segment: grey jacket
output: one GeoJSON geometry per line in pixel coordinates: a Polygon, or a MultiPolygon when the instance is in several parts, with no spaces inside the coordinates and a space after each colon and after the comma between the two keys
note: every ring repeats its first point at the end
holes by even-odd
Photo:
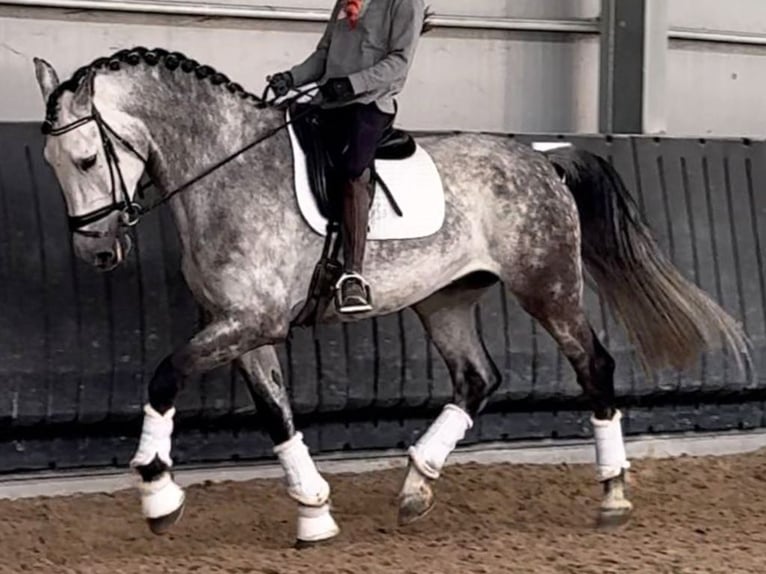
{"type": "MultiPolygon", "coordinates": [[[[322,83],[331,78],[348,77],[354,90],[355,96],[352,102],[367,103],[375,102],[380,111],[393,114],[395,110],[394,98],[404,87],[422,29],[425,9],[424,0],[364,0],[357,28],[351,30],[343,9],[347,0],[337,0],[328,25],[314,53],[303,62],[290,70],[296,87],[315,82],[322,83]]],[[[313,102],[326,108],[350,103],[334,104],[322,102],[320,95],[313,102]]]]}

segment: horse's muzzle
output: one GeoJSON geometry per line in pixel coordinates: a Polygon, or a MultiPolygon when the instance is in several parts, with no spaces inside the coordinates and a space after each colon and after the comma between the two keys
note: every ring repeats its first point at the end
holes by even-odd
{"type": "Polygon", "coordinates": [[[90,264],[98,270],[104,272],[108,272],[113,270],[125,261],[129,254],[132,247],[132,242],[130,236],[126,234],[120,234],[119,236],[108,238],[93,239],[79,236],[75,236],[74,241],[76,253],[80,259],[90,264]]]}

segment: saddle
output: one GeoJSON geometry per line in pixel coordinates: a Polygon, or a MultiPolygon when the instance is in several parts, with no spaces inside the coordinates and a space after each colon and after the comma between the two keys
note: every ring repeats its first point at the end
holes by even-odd
{"type": "MultiPolygon", "coordinates": [[[[338,194],[331,191],[339,189],[340,180],[328,147],[322,140],[318,112],[312,110],[312,104],[292,103],[289,110],[291,118],[295,118],[292,124],[299,143],[305,154],[310,187],[316,200],[319,211],[328,221],[339,221],[341,207],[338,194]]],[[[375,159],[386,160],[402,160],[412,157],[416,151],[416,142],[410,134],[400,129],[394,128],[392,121],[383,134],[376,150],[375,159]]],[[[373,179],[383,189],[396,212],[401,214],[393,196],[383,180],[379,176],[373,166],[373,179]]]]}
{"type": "MultiPolygon", "coordinates": [[[[333,297],[333,289],[342,274],[342,266],[338,259],[341,243],[338,239],[342,207],[340,189],[340,178],[328,146],[323,141],[318,111],[310,104],[293,102],[289,107],[293,130],[304,153],[310,189],[316,201],[319,212],[327,221],[327,231],[322,255],[316,266],[311,280],[307,301],[292,323],[298,326],[310,326],[322,315],[333,297]]],[[[418,151],[414,137],[404,131],[393,127],[393,121],[384,132],[376,149],[375,160],[403,160],[411,157],[418,151]]],[[[378,174],[373,163],[372,170],[373,180],[382,188],[397,215],[402,213],[388,187],[378,174]]]]}

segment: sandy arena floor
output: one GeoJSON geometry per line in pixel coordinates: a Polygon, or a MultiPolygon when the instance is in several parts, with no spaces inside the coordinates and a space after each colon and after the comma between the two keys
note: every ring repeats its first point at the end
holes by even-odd
{"type": "Polygon", "coordinates": [[[328,476],[334,490],[335,515],[343,531],[332,545],[299,551],[292,548],[295,508],[277,481],[201,485],[188,490],[186,513],[171,535],[159,538],[150,534],[141,517],[136,492],[0,502],[0,572],[26,572],[107,574],[128,573],[362,573],[562,573],[731,574],[766,572],[766,452],[722,458],[635,461],[631,494],[636,510],[632,523],[618,532],[599,532],[592,527],[599,493],[591,466],[449,466],[437,488],[438,506],[424,521],[403,529],[397,528],[395,500],[403,470],[356,476],[328,476]]]}

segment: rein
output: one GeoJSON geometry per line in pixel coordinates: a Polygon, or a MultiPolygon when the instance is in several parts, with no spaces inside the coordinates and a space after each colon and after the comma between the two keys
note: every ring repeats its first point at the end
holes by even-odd
{"type": "MultiPolygon", "coordinates": [[[[141,217],[167,202],[176,195],[184,191],[249,150],[273,137],[279,132],[308,114],[310,110],[306,110],[287,121],[270,130],[234,153],[204,170],[199,174],[148,205],[142,205],[132,200],[128,191],[110,135],[135,156],[147,167],[148,159],[141,155],[131,143],[117,133],[101,116],[93,103],[91,114],[60,127],[54,129],[48,121],[43,124],[43,133],[47,135],[58,136],[71,132],[93,121],[97,126],[109,169],[112,200],[111,204],[87,213],[68,217],[70,231],[90,238],[101,238],[111,236],[107,232],[89,230],[84,228],[105,218],[115,211],[121,214],[120,223],[126,227],[133,227],[138,223],[141,217]],[[118,198],[118,181],[119,189],[120,198],[118,198]]],[[[275,106],[277,96],[270,101],[266,99],[269,88],[267,85],[262,98],[256,103],[259,109],[275,106]]],[[[287,105],[319,88],[311,88],[301,91],[297,91],[295,96],[279,105],[287,105]]],[[[138,194],[141,198],[145,190],[155,184],[151,181],[137,188],[138,194]]]]}

